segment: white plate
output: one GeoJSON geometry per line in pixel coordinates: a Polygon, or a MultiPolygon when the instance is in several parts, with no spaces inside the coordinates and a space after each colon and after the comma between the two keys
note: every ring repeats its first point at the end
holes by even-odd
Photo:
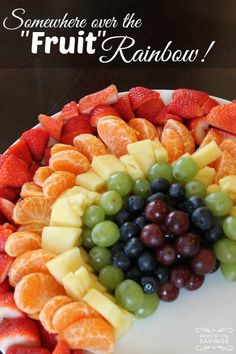
{"type": "MultiPolygon", "coordinates": [[[[212,354],[216,354],[224,352],[236,353],[236,284],[225,280],[219,270],[215,274],[207,275],[203,285],[200,289],[191,292],[186,290],[181,290],[178,299],[172,303],[168,303],[161,301],[158,309],[150,318],[136,320],[134,325],[117,343],[115,349],[115,354],[194,354],[201,352],[212,354]],[[233,329],[234,333],[227,333],[232,331],[227,329],[229,327],[233,329]],[[201,333],[196,333],[200,327],[201,333]],[[212,343],[213,338],[218,343],[212,343]],[[221,333],[217,331],[224,329],[221,333]]],[[[157,90],[166,104],[171,98],[172,90],[157,90]]],[[[214,98],[222,104],[228,103],[229,101],[215,97],[214,98]]]]}

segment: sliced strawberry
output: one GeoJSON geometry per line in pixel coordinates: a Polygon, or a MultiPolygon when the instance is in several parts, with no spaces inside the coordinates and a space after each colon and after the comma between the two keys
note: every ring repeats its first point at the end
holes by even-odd
{"type": "Polygon", "coordinates": [[[72,354],[83,354],[84,353],[82,349],[73,349],[69,352],[72,354]]]}
{"type": "Polygon", "coordinates": [[[113,107],[105,104],[102,104],[97,106],[91,111],[90,115],[90,119],[89,121],[91,126],[96,127],[99,119],[105,116],[115,116],[120,117],[120,115],[117,110],[113,107]]]}
{"type": "Polygon", "coordinates": [[[194,139],[196,144],[199,145],[201,144],[205,136],[206,136],[209,125],[207,121],[205,116],[200,117],[189,120],[188,127],[194,139]]]}
{"type": "Polygon", "coordinates": [[[10,284],[8,278],[8,277],[1,283],[0,284],[0,295],[1,295],[13,290],[13,289],[10,284]]]}
{"type": "Polygon", "coordinates": [[[70,102],[65,105],[64,106],[61,111],[64,115],[66,121],[67,120],[74,117],[78,116],[79,112],[77,104],[75,101],[71,101],[73,102],[70,102]]]}
{"type": "Polygon", "coordinates": [[[132,109],[135,111],[143,104],[149,100],[154,97],[159,97],[160,95],[159,93],[153,90],[147,88],[145,87],[140,86],[132,88],[129,91],[129,96],[131,103],[132,109]]]}
{"type": "Polygon", "coordinates": [[[204,111],[204,114],[208,114],[211,110],[214,107],[220,104],[219,103],[219,102],[214,99],[210,97],[209,97],[207,101],[204,103],[202,107],[204,111]]]}
{"type": "Polygon", "coordinates": [[[60,138],[63,125],[63,122],[60,117],[58,118],[53,118],[46,115],[40,114],[38,118],[39,121],[43,127],[48,133],[51,137],[58,141],[60,138]]]}
{"type": "Polygon", "coordinates": [[[1,254],[3,252],[4,254],[5,250],[5,245],[7,240],[10,235],[11,233],[12,235],[12,230],[6,229],[1,229],[0,232],[0,250],[1,254]]]}
{"type": "Polygon", "coordinates": [[[42,166],[41,164],[37,162],[33,162],[30,168],[31,181],[37,169],[42,166]]]}
{"type": "Polygon", "coordinates": [[[4,154],[0,154],[0,168],[5,160],[6,160],[8,156],[4,154]]]}
{"type": "Polygon", "coordinates": [[[236,134],[236,103],[231,103],[223,105],[219,105],[213,108],[207,116],[206,118],[209,124],[213,126],[234,134],[236,134]]]}
{"type": "Polygon", "coordinates": [[[25,182],[30,181],[30,177],[31,178],[28,166],[24,161],[16,157],[16,156],[12,154],[8,156],[7,157],[0,168],[0,183],[1,187],[21,187],[25,182]]]}
{"type": "Polygon", "coordinates": [[[34,128],[26,131],[22,134],[22,137],[26,142],[28,146],[35,161],[39,162],[43,157],[45,148],[48,144],[49,139],[49,135],[47,131],[45,129],[39,128],[34,128]]]}
{"type": "Polygon", "coordinates": [[[177,115],[172,114],[168,112],[168,104],[166,107],[165,105],[155,117],[153,120],[153,124],[158,125],[165,125],[169,119],[171,119],[179,121],[181,124],[183,121],[183,119],[177,115]]]}
{"type": "Polygon", "coordinates": [[[154,95],[148,100],[139,106],[139,107],[136,111],[136,116],[138,117],[145,118],[152,122],[154,122],[154,119],[155,117],[158,113],[163,108],[164,104],[162,100],[157,92],[156,93],[155,91],[156,95],[154,95]]]}
{"type": "Polygon", "coordinates": [[[50,354],[52,353],[48,350],[44,348],[38,347],[32,347],[16,346],[12,346],[7,350],[6,354],[50,354]]]}
{"type": "Polygon", "coordinates": [[[1,294],[0,297],[0,322],[5,318],[23,318],[27,316],[23,313],[23,312],[18,309],[15,303],[14,298],[14,292],[8,292],[4,294],[1,294]]]}
{"type": "Polygon", "coordinates": [[[20,345],[30,347],[40,347],[40,339],[38,331],[35,322],[28,318],[16,318],[14,319],[4,319],[0,324],[0,350],[5,353],[9,348],[16,345],[20,345]]]}
{"type": "Polygon", "coordinates": [[[4,155],[7,155],[12,154],[26,162],[29,165],[31,165],[32,161],[32,156],[27,144],[26,143],[23,139],[20,139],[10,147],[8,149],[5,153],[4,155]]]}
{"type": "Polygon", "coordinates": [[[18,188],[7,187],[3,188],[0,187],[0,198],[2,198],[6,199],[10,201],[14,201],[17,196],[19,195],[20,191],[20,189],[18,188]]]}
{"type": "Polygon", "coordinates": [[[62,135],[76,130],[89,129],[90,131],[94,131],[89,122],[89,116],[86,114],[81,114],[76,117],[69,119],[64,125],[62,131],[62,135]]]}
{"type": "Polygon", "coordinates": [[[56,346],[53,352],[51,353],[54,354],[70,354],[70,349],[67,343],[63,341],[59,341],[56,346]]]}
{"type": "MultiPolygon", "coordinates": [[[[0,253],[0,266],[1,264],[0,271],[0,285],[5,280],[8,274],[8,272],[10,268],[12,262],[14,258],[11,257],[4,253],[0,253]]],[[[1,330],[0,332],[1,334],[1,330]]]]}
{"type": "Polygon", "coordinates": [[[48,166],[49,165],[49,161],[51,156],[51,152],[52,146],[49,146],[45,148],[44,159],[44,166],[48,166]]]}
{"type": "Polygon", "coordinates": [[[114,104],[118,99],[118,93],[117,89],[115,85],[110,85],[104,89],[94,93],[86,96],[80,99],[78,105],[79,112],[86,114],[89,114],[97,105],[104,104],[111,105],[109,104],[114,104]]]}
{"type": "Polygon", "coordinates": [[[119,98],[117,102],[113,104],[113,107],[118,111],[120,115],[125,121],[129,121],[131,119],[135,117],[134,112],[133,112],[129,96],[129,94],[128,94],[119,98]]]}
{"type": "Polygon", "coordinates": [[[7,219],[9,221],[12,223],[14,223],[13,219],[12,218],[13,212],[15,205],[16,204],[14,204],[8,200],[3,198],[0,198],[0,210],[1,212],[7,219]]]}
{"type": "Polygon", "coordinates": [[[41,345],[46,348],[51,352],[53,351],[57,344],[57,342],[56,335],[52,333],[47,332],[45,328],[43,326],[39,320],[37,323],[37,324],[39,331],[41,339],[41,345]]]}
{"type": "Polygon", "coordinates": [[[189,119],[200,117],[208,113],[210,111],[207,111],[209,104],[209,97],[207,93],[195,90],[189,89],[178,89],[173,92],[172,96],[172,100],[168,106],[169,113],[176,114],[184,118],[189,119]]]}

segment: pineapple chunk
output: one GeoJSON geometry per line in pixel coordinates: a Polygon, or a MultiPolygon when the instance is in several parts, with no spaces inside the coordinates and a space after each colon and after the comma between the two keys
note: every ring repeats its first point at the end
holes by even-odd
{"type": "MultiPolygon", "coordinates": [[[[80,186],[75,186],[69,189],[68,189],[62,193],[60,195],[57,199],[63,199],[66,197],[70,197],[80,194],[78,195],[83,195],[85,198],[85,202],[86,206],[93,204],[98,204],[100,200],[100,193],[94,192],[80,186]]],[[[73,202],[73,197],[72,200],[73,202]]]]}
{"type": "Polygon", "coordinates": [[[152,141],[149,139],[145,139],[147,140],[144,140],[129,144],[127,146],[128,153],[134,157],[142,169],[145,175],[147,175],[148,171],[149,171],[150,167],[156,163],[156,158],[154,152],[152,141]]]}
{"type": "Polygon", "coordinates": [[[212,184],[208,186],[207,189],[207,194],[215,193],[216,192],[220,191],[220,186],[217,184],[212,184]]]}
{"type": "Polygon", "coordinates": [[[84,266],[82,266],[74,273],[80,281],[81,286],[87,291],[92,288],[94,288],[99,291],[104,292],[102,293],[106,292],[106,288],[99,282],[97,276],[88,271],[84,266]]]}
{"type": "Polygon", "coordinates": [[[168,162],[168,153],[166,149],[164,148],[158,138],[155,138],[152,142],[153,147],[157,162],[168,162]]]}
{"type": "Polygon", "coordinates": [[[111,175],[117,172],[126,172],[124,165],[121,162],[117,157],[111,154],[105,154],[107,155],[95,156],[94,157],[92,161],[92,167],[95,172],[104,180],[107,181],[111,175]]]}
{"type": "Polygon", "coordinates": [[[46,263],[46,266],[49,271],[54,278],[61,284],[62,284],[62,280],[67,273],[71,272],[75,272],[79,267],[83,266],[92,271],[92,268],[88,265],[85,262],[82,255],[81,256],[81,251],[79,248],[75,247],[59,255],[53,259],[46,263]]]}
{"type": "Polygon", "coordinates": [[[204,183],[206,187],[212,185],[215,179],[216,172],[214,168],[207,166],[206,166],[199,170],[194,178],[195,179],[200,181],[204,183]]]}
{"type": "Polygon", "coordinates": [[[80,174],[76,177],[76,185],[80,186],[92,191],[99,191],[105,188],[106,186],[106,181],[103,179],[96,173],[92,170],[88,171],[88,172],[80,174]]]}
{"type": "Polygon", "coordinates": [[[235,206],[231,209],[230,216],[232,216],[236,217],[236,205],[233,205],[235,206]]]}
{"type": "Polygon", "coordinates": [[[229,175],[219,180],[219,184],[222,191],[226,193],[236,193],[236,175],[229,175]]]}
{"type": "Polygon", "coordinates": [[[81,241],[80,234],[81,236],[82,229],[79,228],[69,227],[48,226],[43,228],[41,245],[43,249],[50,251],[57,254],[60,254],[76,246],[80,245],[81,241]]]}
{"type": "Polygon", "coordinates": [[[82,220],[73,210],[70,203],[69,198],[58,198],[54,204],[52,205],[52,209],[50,222],[50,226],[63,226],[80,228],[82,225],[82,220]]]}
{"type": "Polygon", "coordinates": [[[124,316],[122,311],[120,307],[109,299],[108,298],[105,293],[104,295],[99,291],[93,288],[91,288],[83,298],[83,302],[84,301],[92,307],[103,316],[106,320],[112,324],[114,328],[120,332],[124,320],[124,316]]]}
{"type": "Polygon", "coordinates": [[[128,173],[133,180],[142,179],[145,177],[143,172],[139,165],[135,159],[132,155],[127,154],[120,157],[120,161],[123,163],[126,168],[128,173]]]}
{"type": "Polygon", "coordinates": [[[129,312],[124,309],[121,309],[122,313],[123,313],[123,317],[122,324],[116,330],[116,339],[120,338],[134,323],[136,317],[129,312]]]}
{"type": "Polygon", "coordinates": [[[201,168],[211,163],[221,156],[222,152],[218,145],[217,145],[215,141],[211,141],[211,142],[204,146],[196,150],[191,156],[194,161],[195,161],[199,168],[201,168]]]}
{"type": "Polygon", "coordinates": [[[66,292],[66,294],[74,300],[78,301],[82,299],[82,297],[86,294],[86,290],[83,287],[80,281],[80,280],[74,273],[70,272],[63,277],[62,282],[66,292]]]}
{"type": "Polygon", "coordinates": [[[88,198],[81,194],[76,194],[66,197],[68,198],[72,209],[78,216],[82,216],[86,207],[87,207],[89,203],[88,202],[88,198]]]}

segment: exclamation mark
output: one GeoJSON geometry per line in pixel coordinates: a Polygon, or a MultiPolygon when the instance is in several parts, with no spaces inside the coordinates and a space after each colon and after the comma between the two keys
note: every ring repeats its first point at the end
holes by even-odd
{"type": "Polygon", "coordinates": [[[201,60],[201,62],[204,62],[206,57],[207,56],[214,45],[216,41],[212,41],[207,50],[204,56],[201,60]]]}

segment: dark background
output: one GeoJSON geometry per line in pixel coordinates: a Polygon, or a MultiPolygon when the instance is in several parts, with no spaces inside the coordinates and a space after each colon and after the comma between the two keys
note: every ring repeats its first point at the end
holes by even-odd
{"type": "MultiPolygon", "coordinates": [[[[225,98],[230,100],[236,97],[236,0],[146,0],[139,4],[135,1],[111,0],[0,0],[0,152],[2,152],[19,137],[22,132],[37,123],[37,117],[40,112],[50,115],[58,111],[66,103],[71,100],[77,100],[84,95],[103,88],[111,83],[115,83],[120,91],[128,90],[131,86],[140,85],[152,88],[171,89],[182,87],[186,87],[204,90],[213,95],[225,98]],[[63,17],[64,13],[68,11],[70,17],[75,17],[91,19],[100,17],[105,18],[116,16],[120,23],[126,12],[135,12],[137,18],[142,18],[143,24],[141,28],[125,30],[120,27],[113,30],[107,30],[108,36],[126,34],[136,39],[137,49],[151,45],[153,49],[160,49],[171,39],[176,48],[187,49],[199,48],[203,56],[211,41],[216,40],[215,45],[203,64],[199,61],[192,64],[175,63],[153,63],[125,64],[120,59],[111,64],[99,64],[98,55],[61,55],[56,50],[50,55],[39,54],[35,56],[29,53],[30,43],[29,39],[21,39],[19,31],[8,31],[3,28],[2,21],[17,7],[23,7],[26,11],[25,18],[54,18],[63,17]]],[[[76,32],[60,29],[52,33],[67,36],[75,34],[76,32]]]]}

